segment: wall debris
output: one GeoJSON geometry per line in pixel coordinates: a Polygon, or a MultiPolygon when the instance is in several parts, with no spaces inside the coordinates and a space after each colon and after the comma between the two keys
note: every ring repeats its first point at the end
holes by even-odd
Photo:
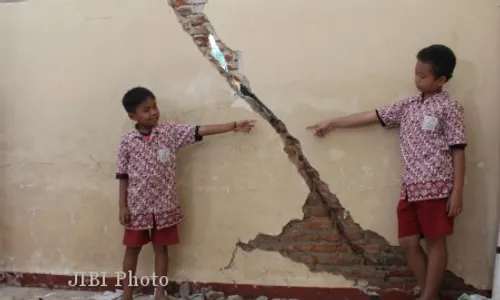
{"type": "MultiPolygon", "coordinates": [[[[238,59],[238,52],[230,48],[220,40],[204,12],[204,6],[208,0],[167,0],[168,4],[172,7],[184,31],[190,35],[200,51],[219,71],[226,79],[235,92],[249,104],[256,113],[269,122],[284,143],[284,150],[306,183],[310,191],[303,207],[304,217],[300,220],[292,220],[284,226],[281,234],[274,236],[260,233],[248,243],[238,242],[237,246],[245,251],[261,250],[277,252],[293,261],[305,264],[312,272],[326,272],[341,275],[356,282],[364,281],[366,285],[379,289],[390,289],[394,288],[409,291],[415,287],[416,283],[402,253],[400,247],[390,245],[387,240],[375,232],[361,228],[352,218],[341,204],[337,196],[330,191],[328,185],[320,179],[318,172],[311,165],[303,154],[300,142],[288,132],[287,128],[249,89],[250,85],[245,76],[239,72],[238,59]],[[224,70],[211,55],[209,43],[209,35],[213,35],[228,64],[228,72],[224,70]],[[240,89],[235,80],[243,84],[248,90],[240,89]]],[[[455,297],[464,292],[478,293],[477,289],[469,285],[450,271],[446,272],[443,289],[446,293],[455,297]]]]}

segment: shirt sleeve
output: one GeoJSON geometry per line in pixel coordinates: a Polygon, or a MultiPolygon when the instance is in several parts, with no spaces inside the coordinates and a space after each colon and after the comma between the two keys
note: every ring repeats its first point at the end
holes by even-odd
{"type": "Polygon", "coordinates": [[[396,102],[392,104],[376,109],[377,116],[381,125],[385,127],[399,127],[401,123],[401,120],[404,114],[404,112],[408,102],[408,99],[404,99],[396,102]]]}
{"type": "Polygon", "coordinates": [[[463,106],[457,103],[453,103],[447,110],[445,115],[444,126],[444,131],[445,139],[449,147],[452,148],[464,149],[467,144],[467,139],[466,134],[464,112],[463,106]]]}
{"type": "Polygon", "coordinates": [[[128,174],[129,154],[128,147],[126,141],[124,137],[122,137],[120,141],[119,147],[118,150],[116,166],[116,179],[128,179],[128,174]]]}
{"type": "Polygon", "coordinates": [[[179,124],[171,124],[169,129],[174,138],[175,143],[175,147],[178,149],[188,145],[193,144],[197,142],[202,140],[203,136],[199,135],[199,125],[179,124]]]}

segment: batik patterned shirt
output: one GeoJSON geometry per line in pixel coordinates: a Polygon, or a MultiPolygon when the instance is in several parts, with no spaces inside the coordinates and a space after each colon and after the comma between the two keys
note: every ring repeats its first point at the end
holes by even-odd
{"type": "Polygon", "coordinates": [[[149,136],[144,136],[136,128],[121,137],[118,151],[116,177],[118,179],[128,179],[127,204],[130,215],[129,225],[124,226],[128,229],[135,230],[151,229],[154,225],[159,229],[176,225],[182,221],[183,215],[176,193],[176,155],[179,149],[202,139],[198,132],[198,126],[180,124],[164,123],[153,128],[149,136]]]}
{"type": "Polygon", "coordinates": [[[410,97],[376,110],[380,122],[383,126],[399,128],[400,148],[403,160],[403,182],[401,192],[401,198],[410,201],[447,198],[453,187],[454,173],[452,157],[452,149],[457,148],[464,149],[467,143],[464,118],[464,109],[460,104],[451,98],[448,92],[444,91],[424,100],[421,94],[410,97]]]}

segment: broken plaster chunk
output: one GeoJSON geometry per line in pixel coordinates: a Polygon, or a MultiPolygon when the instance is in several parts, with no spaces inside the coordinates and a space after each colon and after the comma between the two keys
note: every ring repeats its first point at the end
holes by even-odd
{"type": "Polygon", "coordinates": [[[49,293],[45,295],[41,298],[47,298],[58,294],[56,293],[49,293]]]}
{"type": "Polygon", "coordinates": [[[106,291],[101,295],[96,295],[91,298],[91,299],[96,300],[113,300],[121,298],[123,291],[121,290],[116,290],[115,292],[111,291],[106,291]]]}
{"type": "Polygon", "coordinates": [[[227,300],[244,300],[241,296],[237,295],[232,295],[228,297],[227,296],[227,300]]]}
{"type": "Polygon", "coordinates": [[[209,1],[207,0],[184,0],[184,3],[187,5],[200,5],[205,4],[209,1]]]}
{"type": "Polygon", "coordinates": [[[189,296],[184,298],[186,298],[190,300],[204,300],[206,299],[204,295],[205,294],[196,294],[194,295],[189,296]]]}
{"type": "Polygon", "coordinates": [[[368,281],[363,279],[359,279],[357,282],[358,285],[363,287],[367,287],[369,284],[369,282],[368,281]]]}
{"type": "Polygon", "coordinates": [[[191,291],[189,283],[185,282],[181,284],[179,288],[179,293],[181,298],[186,298],[190,296],[191,291]]]}
{"type": "Polygon", "coordinates": [[[205,296],[207,300],[214,300],[225,299],[224,294],[225,293],[214,291],[208,291],[205,296]]]}
{"type": "Polygon", "coordinates": [[[472,295],[463,294],[457,299],[460,300],[490,300],[490,299],[485,297],[481,295],[476,295],[478,294],[472,295]]]}
{"type": "Polygon", "coordinates": [[[264,296],[259,296],[259,297],[255,299],[257,300],[268,300],[268,297],[264,296]]]}

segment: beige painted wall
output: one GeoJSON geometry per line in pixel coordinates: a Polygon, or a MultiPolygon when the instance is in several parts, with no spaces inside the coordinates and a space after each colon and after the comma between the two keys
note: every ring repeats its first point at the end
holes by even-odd
{"type": "MultiPolygon", "coordinates": [[[[243,118],[259,118],[247,109],[232,106],[236,100],[214,68],[200,54],[187,34],[183,32],[165,1],[99,0],[35,0],[17,4],[0,4],[0,254],[0,270],[61,273],[77,271],[115,271],[120,268],[122,253],[122,230],[117,221],[117,184],[113,178],[116,149],[120,134],[131,126],[119,102],[125,90],[135,85],[146,85],[158,95],[164,118],[193,123],[211,123],[243,118]]],[[[429,43],[445,43],[455,50],[459,59],[455,77],[448,88],[465,107],[470,141],[467,160],[466,210],[456,223],[456,234],[450,241],[450,268],[469,282],[484,288],[490,286],[498,214],[499,138],[499,11],[500,1],[442,0],[319,1],[211,0],[205,10],[224,42],[243,52],[243,72],[250,79],[253,88],[302,143],[309,160],[362,226],[376,231],[396,244],[395,209],[398,195],[399,163],[396,132],[387,132],[378,127],[339,132],[324,140],[315,139],[303,128],[318,119],[377,107],[414,92],[412,81],[415,53],[429,43]]],[[[187,218],[181,230],[182,245],[172,249],[171,276],[180,279],[250,283],[337,286],[351,285],[341,277],[309,273],[306,267],[283,258],[279,254],[262,252],[238,253],[232,270],[218,271],[228,263],[237,240],[249,240],[259,232],[277,234],[290,219],[302,217],[301,209],[308,191],[282,150],[282,143],[267,124],[261,121],[252,136],[231,135],[208,138],[203,144],[182,151],[179,175],[180,193],[187,218]]],[[[152,273],[152,251],[145,249],[140,260],[141,274],[152,273]]]]}

